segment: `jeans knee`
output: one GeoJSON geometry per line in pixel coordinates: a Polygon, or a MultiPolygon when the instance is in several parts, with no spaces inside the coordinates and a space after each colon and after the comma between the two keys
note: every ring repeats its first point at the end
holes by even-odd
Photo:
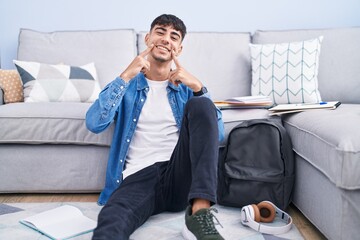
{"type": "Polygon", "coordinates": [[[192,97],[187,103],[185,108],[185,112],[191,114],[191,116],[198,115],[199,115],[202,117],[203,117],[209,114],[216,114],[216,110],[215,106],[212,101],[212,100],[206,97],[192,97]]]}

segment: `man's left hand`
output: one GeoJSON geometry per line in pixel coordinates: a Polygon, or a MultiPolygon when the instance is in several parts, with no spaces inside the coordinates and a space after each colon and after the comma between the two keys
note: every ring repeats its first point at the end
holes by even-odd
{"type": "Polygon", "coordinates": [[[196,92],[200,91],[202,87],[202,83],[195,77],[188,72],[181,66],[177,57],[174,50],[171,50],[171,55],[176,67],[176,69],[171,71],[169,75],[169,79],[174,85],[178,86],[178,84],[182,83],[189,87],[190,88],[195,92],[196,92]]]}

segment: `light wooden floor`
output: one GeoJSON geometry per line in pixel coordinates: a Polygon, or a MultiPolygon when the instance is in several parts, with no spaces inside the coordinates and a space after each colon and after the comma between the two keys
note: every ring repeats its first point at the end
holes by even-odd
{"type": "MultiPolygon", "coordinates": [[[[96,202],[99,194],[0,194],[0,203],[9,203],[32,202],[96,202]]],[[[303,215],[294,205],[290,205],[288,212],[292,217],[294,223],[301,233],[306,240],[321,240],[326,239],[303,215]]]]}

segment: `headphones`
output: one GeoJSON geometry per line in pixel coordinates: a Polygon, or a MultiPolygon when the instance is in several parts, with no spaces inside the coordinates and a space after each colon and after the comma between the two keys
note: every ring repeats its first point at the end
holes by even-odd
{"type": "Polygon", "coordinates": [[[281,234],[285,233],[291,229],[292,224],[292,220],[291,216],[277,207],[270,201],[263,201],[256,205],[254,204],[244,206],[241,210],[241,223],[246,226],[248,226],[257,231],[262,233],[269,234],[281,234]],[[268,223],[273,221],[278,216],[282,221],[286,223],[286,225],[278,226],[269,226],[269,224],[262,224],[259,222],[268,223]]]}

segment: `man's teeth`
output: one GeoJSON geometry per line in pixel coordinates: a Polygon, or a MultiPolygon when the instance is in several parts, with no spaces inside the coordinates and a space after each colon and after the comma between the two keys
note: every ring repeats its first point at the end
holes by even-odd
{"type": "Polygon", "coordinates": [[[168,51],[171,51],[166,48],[161,46],[157,46],[157,48],[168,51]]]}

